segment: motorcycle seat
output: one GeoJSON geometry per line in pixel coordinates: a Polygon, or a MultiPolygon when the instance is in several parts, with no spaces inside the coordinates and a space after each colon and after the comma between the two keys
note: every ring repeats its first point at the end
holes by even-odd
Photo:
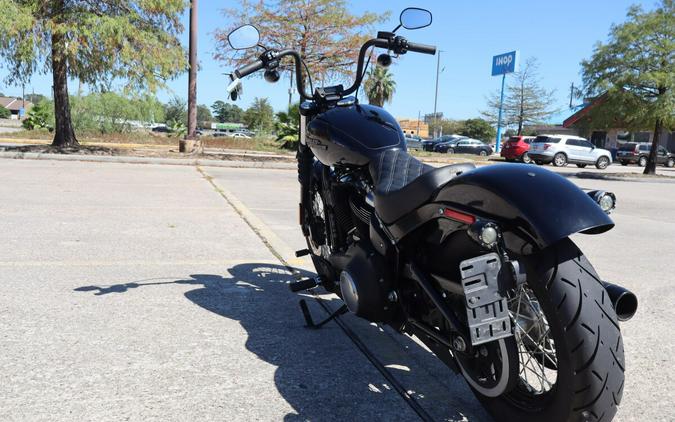
{"type": "Polygon", "coordinates": [[[476,167],[470,163],[457,164],[436,168],[423,163],[403,150],[397,149],[385,151],[371,161],[369,169],[374,182],[375,210],[383,222],[390,224],[428,202],[438,189],[460,174],[476,167]]]}

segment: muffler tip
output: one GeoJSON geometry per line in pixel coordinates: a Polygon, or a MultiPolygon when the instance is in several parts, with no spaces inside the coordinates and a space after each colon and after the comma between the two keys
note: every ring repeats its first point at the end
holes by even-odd
{"type": "Polygon", "coordinates": [[[638,300],[636,295],[624,287],[603,281],[602,283],[610,299],[618,320],[622,322],[631,319],[636,313],[638,305],[638,300]]]}
{"type": "Polygon", "coordinates": [[[637,310],[638,304],[638,300],[636,295],[629,291],[625,291],[618,296],[615,301],[614,305],[615,311],[617,315],[618,320],[622,322],[631,319],[635,314],[637,310]]]}

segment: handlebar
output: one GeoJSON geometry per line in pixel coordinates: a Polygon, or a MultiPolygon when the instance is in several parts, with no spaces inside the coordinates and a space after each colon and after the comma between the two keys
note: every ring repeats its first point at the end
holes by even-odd
{"type": "MultiPolygon", "coordinates": [[[[348,95],[356,91],[360,85],[364,76],[363,72],[364,60],[369,48],[372,47],[384,48],[402,54],[409,51],[432,55],[436,53],[436,47],[429,45],[408,42],[404,37],[396,37],[391,39],[383,38],[377,38],[366,41],[362,46],[360,50],[357,65],[357,69],[355,81],[349,88],[342,92],[342,95],[348,95]]],[[[291,49],[286,49],[278,52],[268,51],[263,54],[260,59],[241,68],[234,71],[236,78],[242,78],[248,75],[264,68],[270,60],[279,60],[284,57],[289,56],[293,56],[295,64],[296,84],[298,92],[303,99],[309,100],[313,100],[313,96],[307,93],[305,89],[304,79],[302,75],[302,60],[298,52],[291,49]],[[264,61],[261,59],[267,57],[264,61]]]]}
{"type": "Polygon", "coordinates": [[[262,60],[258,60],[234,71],[236,77],[240,79],[263,68],[264,64],[262,60]]]}

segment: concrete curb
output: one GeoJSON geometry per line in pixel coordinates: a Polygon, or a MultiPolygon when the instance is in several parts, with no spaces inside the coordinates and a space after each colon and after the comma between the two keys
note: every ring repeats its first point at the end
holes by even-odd
{"type": "Polygon", "coordinates": [[[580,172],[578,173],[573,173],[568,177],[575,177],[581,179],[601,180],[614,181],[627,182],[650,183],[666,183],[675,184],[675,178],[669,176],[648,178],[646,177],[625,177],[609,175],[605,175],[596,173],[580,172]]]}
{"type": "Polygon", "coordinates": [[[292,170],[297,169],[297,165],[293,162],[282,162],[267,160],[247,161],[249,160],[217,160],[198,158],[171,158],[149,157],[121,156],[104,156],[73,154],[60,154],[21,152],[14,152],[0,151],[0,158],[9,159],[19,159],[42,160],[96,162],[115,163],[176,165],[191,166],[220,167],[282,169],[292,170]]]}

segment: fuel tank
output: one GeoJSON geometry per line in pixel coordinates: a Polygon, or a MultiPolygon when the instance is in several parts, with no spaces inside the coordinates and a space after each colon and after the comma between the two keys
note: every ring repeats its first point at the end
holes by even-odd
{"type": "Polygon", "coordinates": [[[336,165],[363,166],[368,164],[375,157],[385,150],[396,148],[406,150],[406,145],[403,133],[396,120],[388,112],[376,106],[355,104],[349,106],[333,108],[317,116],[308,123],[306,134],[306,142],[316,157],[324,164],[329,166],[336,165]]]}

